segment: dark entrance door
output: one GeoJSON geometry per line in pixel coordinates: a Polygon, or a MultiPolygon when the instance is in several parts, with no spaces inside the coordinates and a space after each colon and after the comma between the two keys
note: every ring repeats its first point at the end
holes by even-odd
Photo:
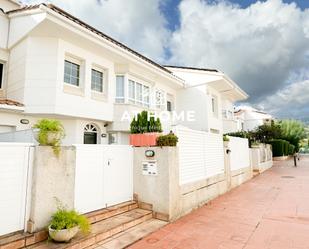
{"type": "Polygon", "coordinates": [[[85,132],[84,135],[84,144],[97,144],[97,133],[89,132],[85,132]]]}

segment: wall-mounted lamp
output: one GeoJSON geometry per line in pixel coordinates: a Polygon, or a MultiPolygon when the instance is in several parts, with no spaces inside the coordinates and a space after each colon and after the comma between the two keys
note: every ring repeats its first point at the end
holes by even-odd
{"type": "Polygon", "coordinates": [[[29,124],[29,120],[27,119],[21,119],[20,122],[22,124],[29,124]]]}
{"type": "Polygon", "coordinates": [[[102,133],[101,136],[103,138],[107,137],[107,134],[106,133],[102,133]]]}
{"type": "Polygon", "coordinates": [[[145,152],[145,156],[148,157],[154,157],[155,156],[155,152],[152,150],[146,150],[145,152]]]}

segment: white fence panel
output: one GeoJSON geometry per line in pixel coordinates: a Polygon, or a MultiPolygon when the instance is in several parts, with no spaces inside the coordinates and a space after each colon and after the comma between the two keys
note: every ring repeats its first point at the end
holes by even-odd
{"type": "Polygon", "coordinates": [[[131,147],[126,145],[76,145],[76,162],[75,195],[75,208],[79,211],[84,213],[89,212],[127,201],[133,199],[133,151],[131,147]]]}
{"type": "Polygon", "coordinates": [[[27,193],[29,190],[28,182],[31,178],[30,175],[32,163],[32,153],[33,151],[30,144],[14,143],[0,143],[0,235],[2,235],[21,230],[24,230],[25,226],[27,199],[27,193]]]}
{"type": "Polygon", "coordinates": [[[190,129],[183,127],[178,127],[174,130],[179,139],[178,145],[179,149],[180,180],[180,184],[183,184],[196,181],[210,177],[224,172],[224,156],[222,135],[199,131],[190,129]]]}
{"type": "Polygon", "coordinates": [[[231,137],[230,135],[229,140],[229,147],[231,151],[230,156],[230,164],[231,170],[236,170],[248,167],[250,166],[250,155],[249,148],[248,139],[236,137],[231,137]]]}

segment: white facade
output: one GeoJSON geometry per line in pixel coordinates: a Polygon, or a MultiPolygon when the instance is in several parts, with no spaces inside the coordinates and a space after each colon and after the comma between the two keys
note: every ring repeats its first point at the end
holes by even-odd
{"type": "Polygon", "coordinates": [[[176,75],[185,80],[185,87],[177,93],[177,110],[194,111],[195,115],[195,122],[186,121],[177,123],[196,130],[207,131],[215,133],[227,133],[229,129],[233,129],[236,124],[233,114],[233,102],[246,99],[249,96],[242,90],[230,79],[222,73],[216,70],[194,68],[176,67],[166,67],[171,70],[176,75]]]}
{"type": "Polygon", "coordinates": [[[238,107],[234,114],[235,117],[240,125],[240,130],[249,131],[251,131],[255,129],[259,126],[265,124],[270,124],[273,119],[271,115],[253,108],[248,106],[240,106],[242,107],[238,107]]]}
{"type": "Polygon", "coordinates": [[[162,122],[164,132],[171,130],[173,125],[181,124],[197,130],[208,131],[221,134],[224,129],[222,110],[231,109],[234,101],[246,98],[246,94],[233,82],[222,73],[163,67],[92,28],[71,17],[55,6],[45,4],[9,11],[20,6],[14,6],[14,2],[6,0],[0,0],[0,6],[5,11],[0,13],[0,27],[2,36],[0,38],[0,66],[2,78],[0,90],[0,99],[9,99],[24,105],[17,106],[0,103],[0,132],[9,132],[30,129],[37,120],[44,117],[59,119],[63,124],[67,134],[63,144],[84,143],[84,131],[90,124],[95,127],[97,134],[96,142],[103,144],[112,143],[127,144],[130,120],[123,120],[124,113],[132,114],[146,109],[160,113],[165,112],[170,116],[171,111],[195,111],[197,120],[193,122],[164,120],[162,122]],[[26,119],[29,124],[22,124],[20,119],[26,119]]]}

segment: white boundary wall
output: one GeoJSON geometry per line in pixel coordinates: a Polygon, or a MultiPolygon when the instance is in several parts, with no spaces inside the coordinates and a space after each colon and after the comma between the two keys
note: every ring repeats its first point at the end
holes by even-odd
{"type": "Polygon", "coordinates": [[[32,171],[33,149],[32,144],[22,143],[0,143],[0,222],[0,235],[2,235],[20,230],[24,230],[25,228],[26,220],[29,215],[29,206],[31,175],[32,171]]]}
{"type": "Polygon", "coordinates": [[[230,165],[231,171],[237,170],[245,168],[250,167],[250,155],[249,148],[248,139],[236,137],[233,137],[229,136],[229,149],[231,150],[230,155],[230,165]]]}
{"type": "Polygon", "coordinates": [[[179,165],[180,169],[179,176],[179,181],[180,185],[204,179],[223,173],[224,173],[224,157],[223,140],[221,134],[217,134],[206,132],[194,130],[184,127],[177,126],[174,130],[179,139],[178,145],[179,149],[179,165]]]}

